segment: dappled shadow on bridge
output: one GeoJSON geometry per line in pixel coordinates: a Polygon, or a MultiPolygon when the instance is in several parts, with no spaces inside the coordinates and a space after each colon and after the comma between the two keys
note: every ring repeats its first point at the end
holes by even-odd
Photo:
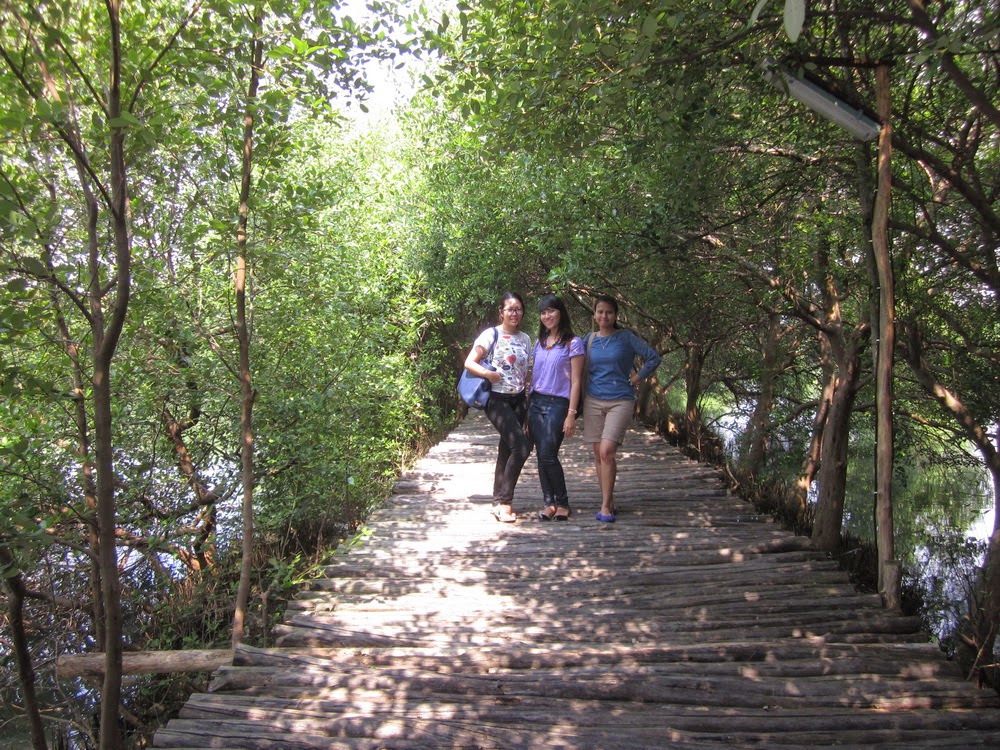
{"type": "Polygon", "coordinates": [[[278,649],[240,648],[235,666],[220,670],[209,693],[192,696],[181,716],[156,733],[156,747],[549,748],[760,746],[1000,746],[1000,718],[995,694],[976,691],[920,632],[918,621],[882,611],[877,596],[858,592],[834,563],[727,493],[718,472],[689,461],[647,431],[633,430],[619,457],[619,521],[602,525],[592,518],[600,503],[587,444],[570,439],[563,450],[575,516],[568,522],[543,522],[533,517],[540,504],[537,477],[529,462],[514,501],[523,518],[515,525],[497,524],[488,513],[496,437],[480,414],[474,414],[397,483],[396,492],[370,522],[371,536],[340,554],[323,576],[304,589],[282,624],[278,649]]]}

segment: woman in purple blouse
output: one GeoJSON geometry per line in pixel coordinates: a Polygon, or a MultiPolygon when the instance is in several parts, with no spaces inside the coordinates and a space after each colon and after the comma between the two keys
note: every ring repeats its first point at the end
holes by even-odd
{"type": "Polygon", "coordinates": [[[539,519],[545,521],[565,521],[569,519],[570,509],[564,473],[558,455],[563,439],[573,435],[580,396],[584,354],[583,343],[579,337],[574,336],[569,316],[562,300],[554,295],[547,295],[539,302],[540,322],[538,338],[534,348],[528,416],[529,431],[535,446],[544,507],[538,514],[539,519]]]}

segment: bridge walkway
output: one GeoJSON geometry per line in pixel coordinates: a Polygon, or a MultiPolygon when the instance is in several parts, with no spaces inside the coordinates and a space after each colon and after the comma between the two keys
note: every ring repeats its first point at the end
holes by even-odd
{"type": "Polygon", "coordinates": [[[648,430],[632,429],[619,455],[617,523],[597,523],[599,500],[590,447],[573,438],[563,448],[574,514],[569,522],[543,522],[533,517],[540,504],[533,455],[520,481],[514,504],[523,517],[514,525],[497,524],[488,513],[496,435],[478,412],[469,417],[397,482],[393,496],[369,521],[370,536],[340,552],[321,577],[304,586],[281,625],[276,649],[239,648],[233,665],[217,671],[209,691],[191,697],[179,716],[156,733],[154,748],[396,749],[435,748],[643,748],[1000,747],[1000,709],[995,692],[976,690],[921,632],[919,620],[883,611],[877,595],[859,592],[835,563],[728,492],[718,471],[691,461],[648,430]]]}

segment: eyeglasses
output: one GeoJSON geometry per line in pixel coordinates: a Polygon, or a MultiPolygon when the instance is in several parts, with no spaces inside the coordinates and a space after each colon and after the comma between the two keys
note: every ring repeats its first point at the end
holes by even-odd
{"type": "Polygon", "coordinates": [[[523,309],[519,307],[517,308],[506,308],[501,311],[508,314],[523,314],[523,309]]]}

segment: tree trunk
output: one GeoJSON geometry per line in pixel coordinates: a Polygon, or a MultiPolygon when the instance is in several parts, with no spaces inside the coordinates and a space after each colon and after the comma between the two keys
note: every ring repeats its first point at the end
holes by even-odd
{"type": "Polygon", "coordinates": [[[995,458],[990,472],[994,489],[994,525],[983,566],[979,596],[981,602],[980,611],[973,613],[974,657],[970,677],[976,677],[980,685],[984,685],[985,679],[984,669],[991,664],[995,675],[998,671],[993,655],[997,638],[1000,633],[1000,469],[995,458]]]}
{"type": "Polygon", "coordinates": [[[970,611],[960,624],[960,634],[958,660],[967,671],[969,679],[975,679],[981,687],[986,683],[986,670],[991,669],[996,675],[998,671],[994,654],[1000,629],[1000,456],[992,444],[980,444],[979,449],[985,458],[994,489],[994,526],[989,540],[983,565],[976,580],[970,601],[970,611]]]}
{"type": "MultiPolygon", "coordinates": [[[[116,272],[115,294],[106,328],[102,303],[101,270],[97,258],[91,258],[92,331],[95,349],[93,381],[96,468],[97,472],[97,511],[105,622],[105,657],[106,667],[101,696],[100,729],[100,750],[119,750],[123,744],[118,720],[122,683],[122,625],[121,594],[116,541],[116,508],[112,414],[111,368],[128,308],[131,278],[131,262],[127,204],[128,198],[124,146],[124,129],[113,125],[110,132],[111,216],[116,272]]],[[[121,119],[121,51],[120,0],[108,0],[106,6],[109,17],[112,57],[110,64],[108,92],[108,121],[114,123],[121,119]]]]}
{"type": "Polygon", "coordinates": [[[705,355],[701,345],[689,345],[684,348],[686,353],[685,374],[685,382],[687,398],[685,411],[686,443],[689,448],[700,454],[701,450],[701,422],[699,405],[701,390],[701,376],[705,355]]]}
{"type": "MultiPolygon", "coordinates": [[[[239,373],[241,388],[241,460],[243,493],[242,516],[242,551],[240,577],[235,608],[232,635],[232,644],[234,648],[242,642],[245,632],[245,619],[250,587],[253,540],[254,444],[252,417],[254,397],[250,359],[250,341],[246,305],[247,251],[247,230],[251,184],[254,128],[253,103],[257,97],[263,53],[263,43],[258,36],[253,41],[253,56],[248,93],[247,113],[244,120],[243,162],[237,235],[238,256],[235,286],[236,306],[236,329],[239,347],[239,373]]],[[[258,6],[254,21],[254,32],[261,33],[263,10],[258,6]]]]}
{"type": "Polygon", "coordinates": [[[892,481],[894,452],[893,410],[893,379],[895,332],[894,282],[888,232],[891,185],[891,138],[889,82],[889,67],[883,63],[876,70],[878,109],[882,124],[879,138],[878,187],[874,209],[872,243],[878,273],[879,295],[878,341],[876,367],[877,440],[876,473],[876,539],[879,565],[878,586],[885,608],[896,610],[901,607],[899,570],[894,551],[893,501],[892,481]]]}
{"type": "Polygon", "coordinates": [[[823,353],[821,368],[824,375],[823,386],[816,412],[810,444],[794,489],[794,501],[797,505],[799,517],[805,518],[808,505],[808,493],[821,465],[823,439],[828,421],[836,379],[836,372],[830,361],[828,353],[829,348],[821,335],[820,340],[823,353]]]}
{"type": "MultiPolygon", "coordinates": [[[[89,551],[91,611],[94,642],[103,648],[104,638],[104,607],[101,580],[99,541],[96,517],[97,501],[89,431],[85,383],[86,378],[81,365],[80,346],[71,334],[63,312],[60,295],[53,289],[50,296],[64,350],[71,363],[72,382],[73,418],[76,431],[76,452],[79,459],[79,473],[81,489],[88,514],[84,516],[89,551]]],[[[88,243],[91,253],[96,253],[98,245],[97,226],[100,211],[86,172],[78,166],[78,174],[87,204],[87,231],[88,243]]],[[[50,253],[46,247],[46,263],[54,279],[55,272],[50,253]]]]}
{"type": "Polygon", "coordinates": [[[4,579],[10,592],[7,609],[13,650],[15,656],[23,697],[24,709],[29,725],[33,750],[48,750],[35,686],[36,680],[24,622],[24,601],[27,593],[22,574],[16,569],[16,562],[6,547],[0,546],[0,567],[4,572],[4,579]]]}
{"type": "Polygon", "coordinates": [[[782,331],[781,318],[776,312],[769,315],[769,323],[763,350],[762,372],[759,397],[747,425],[748,444],[746,452],[741,462],[743,471],[752,476],[758,476],[763,468],[769,445],[770,433],[769,429],[770,419],[774,404],[774,395],[779,366],[778,355],[778,347],[782,331]]]}
{"type": "Polygon", "coordinates": [[[847,477],[850,422],[860,374],[858,347],[848,343],[838,360],[828,417],[823,434],[820,465],[818,477],[819,491],[811,539],[816,548],[831,551],[836,550],[840,545],[847,477]]]}
{"type": "Polygon", "coordinates": [[[166,435],[172,443],[180,472],[195,495],[195,506],[198,512],[198,536],[194,545],[193,554],[185,556],[183,560],[191,570],[205,570],[212,566],[214,561],[214,540],[217,527],[217,504],[220,497],[199,474],[183,437],[184,430],[196,423],[192,420],[178,421],[164,405],[161,415],[166,435]]]}

